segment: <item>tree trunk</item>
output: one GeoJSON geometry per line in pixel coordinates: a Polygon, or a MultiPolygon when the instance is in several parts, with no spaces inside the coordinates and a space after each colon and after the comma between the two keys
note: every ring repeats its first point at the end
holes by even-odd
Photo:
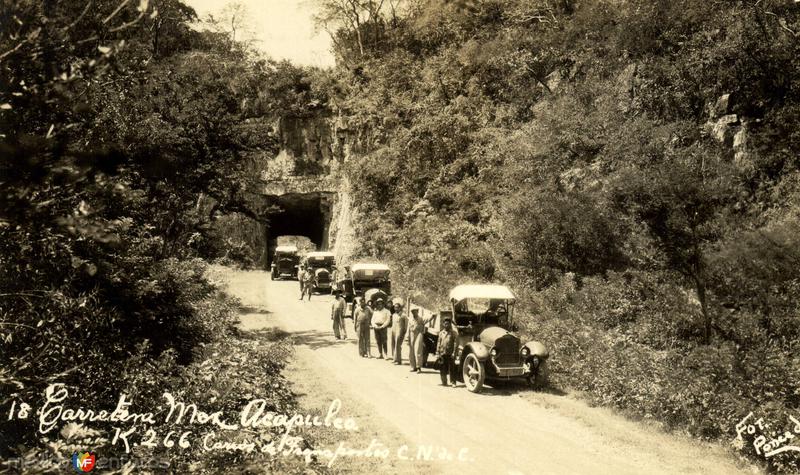
{"type": "Polygon", "coordinates": [[[163,22],[164,21],[160,19],[156,21],[154,28],[153,47],[153,52],[152,54],[153,58],[158,58],[159,56],[158,52],[159,48],[160,32],[163,22]]]}
{"type": "Polygon", "coordinates": [[[356,29],[357,39],[358,42],[360,55],[363,56],[364,54],[364,50],[362,36],[360,25],[358,25],[356,29]]]}
{"type": "Polygon", "coordinates": [[[704,344],[709,344],[711,340],[713,328],[713,322],[708,309],[707,296],[707,290],[705,280],[705,274],[700,256],[698,258],[698,262],[695,267],[695,271],[692,276],[694,281],[696,293],[701,306],[701,311],[703,319],[704,329],[704,344]]]}

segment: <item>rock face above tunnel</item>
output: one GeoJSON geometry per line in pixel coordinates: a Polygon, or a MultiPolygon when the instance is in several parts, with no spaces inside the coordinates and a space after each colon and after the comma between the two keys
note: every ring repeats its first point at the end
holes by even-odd
{"type": "Polygon", "coordinates": [[[264,153],[252,157],[251,165],[254,173],[259,176],[261,183],[259,192],[266,205],[278,206],[282,211],[271,216],[269,226],[261,226],[258,238],[249,240],[251,244],[261,249],[259,263],[267,267],[279,235],[305,235],[320,249],[332,250],[345,261],[349,259],[354,242],[352,224],[353,215],[347,182],[341,171],[341,164],[345,162],[353,149],[349,144],[353,141],[342,121],[322,113],[317,116],[302,118],[283,118],[274,122],[273,131],[280,148],[277,154],[271,155],[264,153]]]}
{"type": "Polygon", "coordinates": [[[335,173],[340,163],[344,161],[349,151],[347,130],[340,120],[335,119],[324,113],[309,117],[286,117],[276,120],[273,125],[273,133],[279,145],[279,151],[274,157],[263,156],[260,165],[264,177],[317,176],[335,173]]]}

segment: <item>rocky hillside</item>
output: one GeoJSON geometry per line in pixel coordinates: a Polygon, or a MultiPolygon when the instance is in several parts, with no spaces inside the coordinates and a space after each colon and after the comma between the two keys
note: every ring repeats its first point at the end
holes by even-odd
{"type": "MultiPolygon", "coordinates": [[[[800,408],[800,319],[798,315],[800,162],[800,4],[789,0],[718,2],[692,1],[485,1],[392,3],[392,10],[370,13],[358,29],[340,27],[335,34],[340,67],[316,84],[327,92],[327,106],[358,139],[358,150],[344,163],[354,208],[360,217],[356,230],[357,254],[391,260],[402,285],[433,306],[455,282],[498,281],[509,283],[523,298],[525,330],[552,346],[554,383],[584,391],[590,399],[704,438],[734,440],[736,423],[752,410],[779,425],[800,408]]],[[[773,469],[797,468],[797,458],[785,453],[765,460],[773,469]]],[[[346,25],[346,12],[337,12],[331,1],[329,21],[346,25]]],[[[740,452],[758,457],[749,442],[740,452]]]]}

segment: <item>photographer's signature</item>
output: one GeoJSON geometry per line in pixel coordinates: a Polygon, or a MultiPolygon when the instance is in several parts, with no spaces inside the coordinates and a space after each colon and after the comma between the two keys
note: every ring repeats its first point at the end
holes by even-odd
{"type": "MultiPolygon", "coordinates": [[[[785,430],[781,433],[772,430],[768,440],[767,432],[770,428],[770,424],[764,422],[763,418],[752,420],[755,417],[752,411],[736,425],[737,440],[742,447],[744,443],[743,435],[746,434],[753,437],[753,446],[757,454],[768,458],[786,452],[793,451],[800,452],[800,446],[796,445],[790,445],[796,437],[800,436],[800,420],[790,415],[789,418],[794,425],[789,429],[785,430]]],[[[796,442],[800,443],[800,439],[796,442]]]]}

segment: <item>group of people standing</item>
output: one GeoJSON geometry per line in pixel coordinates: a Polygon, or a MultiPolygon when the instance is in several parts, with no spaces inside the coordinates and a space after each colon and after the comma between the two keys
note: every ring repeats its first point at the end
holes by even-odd
{"type": "MultiPolygon", "coordinates": [[[[372,358],[371,338],[374,336],[378,353],[377,358],[389,360],[398,366],[403,363],[403,348],[407,343],[409,347],[409,363],[412,372],[420,373],[424,363],[424,340],[425,326],[430,324],[434,317],[424,321],[418,308],[412,308],[408,316],[401,301],[386,301],[382,298],[377,298],[373,302],[361,297],[356,299],[354,314],[354,327],[358,344],[359,356],[366,358],[372,358]]],[[[336,290],[331,314],[334,335],[338,340],[347,338],[344,322],[347,306],[345,300],[340,291],[336,290]]],[[[455,340],[445,331],[445,350],[449,350],[449,356],[441,353],[437,350],[437,355],[442,363],[452,362],[455,349],[455,340]]],[[[450,378],[454,385],[454,376],[450,378]]],[[[448,374],[453,373],[448,369],[448,374]]]]}

